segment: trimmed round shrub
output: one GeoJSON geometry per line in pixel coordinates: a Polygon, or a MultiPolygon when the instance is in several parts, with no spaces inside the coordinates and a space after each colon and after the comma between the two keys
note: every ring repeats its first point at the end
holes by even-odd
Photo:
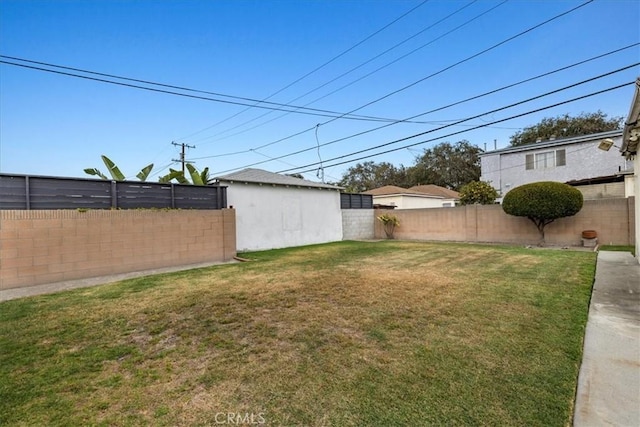
{"type": "Polygon", "coordinates": [[[541,234],[542,242],[544,242],[544,227],[559,218],[572,216],[579,212],[583,205],[583,197],[581,192],[575,188],[560,182],[545,181],[522,185],[511,190],[503,197],[502,208],[507,214],[529,218],[536,226],[541,234]]]}

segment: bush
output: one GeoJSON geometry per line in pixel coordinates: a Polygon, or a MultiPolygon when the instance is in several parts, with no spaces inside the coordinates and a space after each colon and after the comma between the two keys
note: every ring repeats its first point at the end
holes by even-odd
{"type": "Polygon", "coordinates": [[[505,212],[510,215],[526,217],[532,221],[537,227],[541,237],[541,243],[544,244],[544,228],[557,219],[574,215],[580,211],[583,205],[583,197],[580,191],[566,184],[556,182],[547,181],[528,184],[517,187],[508,192],[503,199],[502,207],[505,212]]]}
{"type": "Polygon", "coordinates": [[[388,214],[384,214],[380,216],[379,215],[378,220],[382,222],[386,236],[390,239],[394,238],[393,237],[394,231],[396,226],[399,226],[399,221],[397,217],[393,215],[388,214]]]}
{"type": "Polygon", "coordinates": [[[473,181],[463,186],[460,190],[460,202],[462,205],[477,204],[485,205],[494,203],[498,196],[498,191],[487,182],[481,181],[473,181]]]}

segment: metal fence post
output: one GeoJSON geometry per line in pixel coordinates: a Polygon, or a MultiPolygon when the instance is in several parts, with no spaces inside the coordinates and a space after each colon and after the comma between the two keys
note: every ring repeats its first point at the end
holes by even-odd
{"type": "Polygon", "coordinates": [[[31,207],[30,202],[30,185],[29,176],[26,176],[25,179],[25,191],[26,205],[26,209],[29,210],[30,210],[31,207]]]}
{"type": "Polygon", "coordinates": [[[111,181],[111,205],[112,209],[116,209],[117,207],[117,185],[116,181],[111,181]]]}

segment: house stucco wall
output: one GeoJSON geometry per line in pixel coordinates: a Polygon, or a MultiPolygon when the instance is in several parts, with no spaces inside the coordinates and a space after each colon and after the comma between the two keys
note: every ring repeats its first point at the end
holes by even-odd
{"type": "MultiPolygon", "coordinates": [[[[605,151],[596,148],[603,138],[596,137],[581,142],[569,142],[563,145],[561,141],[551,147],[536,148],[536,144],[524,147],[517,151],[501,150],[486,153],[481,156],[481,180],[490,182],[503,196],[511,189],[527,183],[542,181],[555,181],[562,182],[613,175],[619,172],[632,169],[632,163],[624,159],[615,148],[605,151]],[[566,165],[543,169],[526,170],[526,155],[555,150],[564,149],[566,154],[566,165]]],[[[616,146],[621,146],[621,136],[612,137],[616,146]]]]}
{"type": "Polygon", "coordinates": [[[227,195],[228,205],[236,209],[236,243],[238,251],[263,250],[337,241],[342,240],[342,215],[340,205],[340,193],[334,190],[313,188],[302,188],[238,182],[224,183],[228,186],[227,195]]]}
{"type": "Polygon", "coordinates": [[[444,203],[451,203],[452,207],[456,203],[451,199],[433,198],[408,195],[381,195],[379,196],[373,195],[373,204],[392,205],[399,209],[411,209],[434,208],[442,208],[444,203]]]}

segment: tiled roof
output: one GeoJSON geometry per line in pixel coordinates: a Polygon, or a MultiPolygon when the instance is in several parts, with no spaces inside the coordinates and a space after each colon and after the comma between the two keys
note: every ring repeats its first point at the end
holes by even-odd
{"type": "Polygon", "coordinates": [[[224,181],[229,182],[234,181],[241,182],[287,186],[322,188],[338,190],[342,189],[341,187],[307,180],[271,172],[260,169],[248,168],[240,171],[221,176],[214,178],[220,181],[224,181]]]}
{"type": "MultiPolygon", "coordinates": [[[[424,196],[434,196],[422,192],[411,189],[406,189],[398,186],[388,185],[363,192],[363,194],[368,194],[376,196],[389,195],[398,194],[424,196]]],[[[439,195],[435,197],[440,197],[439,195]]]]}
{"type": "Polygon", "coordinates": [[[418,192],[435,196],[439,196],[444,198],[448,198],[459,199],[460,196],[458,192],[433,184],[427,185],[420,185],[411,187],[410,190],[418,191],[418,192]]]}

